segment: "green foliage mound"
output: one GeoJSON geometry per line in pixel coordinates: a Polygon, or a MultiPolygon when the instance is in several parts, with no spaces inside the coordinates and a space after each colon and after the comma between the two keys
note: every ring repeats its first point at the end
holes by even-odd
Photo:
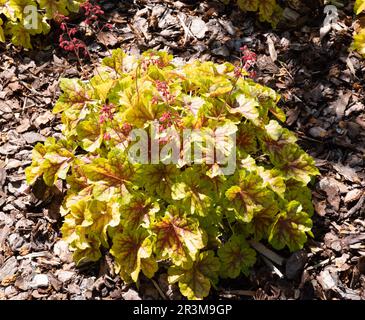
{"type": "MultiPolygon", "coordinates": [[[[295,135],[280,125],[286,115],[276,106],[279,97],[272,89],[260,85],[245,76],[239,76],[231,63],[217,64],[211,62],[182,64],[163,51],[147,51],[141,57],[130,56],[119,49],[103,60],[103,65],[89,81],[74,79],[62,79],[60,86],[63,92],[54,108],[54,113],[61,113],[64,139],[49,138],[44,144],[37,144],[33,151],[33,162],[26,170],[27,181],[30,185],[40,178],[50,187],[61,178],[68,187],[61,211],[64,217],[62,236],[69,244],[77,264],[98,260],[101,256],[101,248],[108,249],[115,259],[115,269],[125,281],[137,281],[141,273],[151,278],[159,268],[167,268],[170,283],[177,282],[183,295],[191,299],[203,299],[220,278],[236,278],[242,273],[247,275],[255,262],[255,252],[246,240],[267,241],[276,249],[287,247],[292,251],[300,249],[311,234],[313,208],[311,202],[311,193],[307,185],[318,172],[311,157],[297,145],[295,135]],[[157,145],[162,155],[157,163],[139,163],[129,153],[141,141],[133,138],[134,129],[142,129],[149,133],[149,138],[158,139],[157,145]],[[186,129],[196,130],[184,142],[184,150],[203,150],[203,157],[194,161],[180,160],[176,163],[172,162],[171,152],[161,152],[177,137],[170,132],[181,134],[186,129]],[[236,167],[232,174],[223,174],[223,166],[212,156],[208,162],[208,144],[198,142],[197,131],[214,146],[218,154],[235,155],[234,163],[236,167]],[[158,121],[158,130],[152,130],[158,121]]],[[[152,154],[150,146],[147,159],[151,160],[152,154]]]]}

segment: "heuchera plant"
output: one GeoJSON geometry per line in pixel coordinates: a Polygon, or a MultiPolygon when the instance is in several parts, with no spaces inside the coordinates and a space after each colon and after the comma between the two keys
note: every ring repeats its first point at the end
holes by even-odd
{"type": "MultiPolygon", "coordinates": [[[[101,259],[101,249],[110,251],[115,260],[115,269],[125,281],[137,281],[141,273],[150,278],[161,268],[167,268],[170,283],[177,283],[183,295],[190,299],[203,299],[220,278],[233,278],[248,274],[257,257],[248,240],[266,241],[277,250],[288,247],[291,252],[302,248],[311,232],[313,210],[310,191],[307,185],[318,172],[311,157],[296,144],[296,136],[279,123],[285,121],[285,115],[277,105],[279,97],[272,89],[255,83],[243,68],[240,73],[231,63],[196,62],[180,64],[164,51],[147,51],[139,57],[129,55],[118,49],[105,59],[94,77],[87,82],[76,79],[61,79],[60,86],[63,92],[53,109],[54,113],[61,113],[64,139],[48,138],[44,144],[37,144],[33,151],[33,162],[26,170],[27,183],[32,184],[42,178],[47,186],[52,186],[60,179],[64,181],[67,191],[61,210],[64,220],[62,231],[63,237],[69,244],[77,264],[101,259]],[[215,143],[215,147],[221,153],[234,155],[235,170],[225,176],[215,158],[210,162],[204,157],[200,160],[169,162],[169,152],[162,152],[176,136],[169,135],[168,131],[178,133],[188,129],[202,133],[206,139],[236,135],[236,141],[227,139],[226,144],[215,143]],[[152,143],[148,144],[148,160],[144,163],[135,161],[128,154],[139,142],[132,133],[137,129],[148,132],[148,138],[157,140],[157,148],[163,156],[152,164],[152,143]]],[[[206,149],[198,140],[196,133],[191,133],[183,150],[206,149]]],[[[243,63],[249,60],[246,52],[243,56],[243,63]]]]}
{"type": "MultiPolygon", "coordinates": [[[[279,21],[282,15],[282,8],[278,5],[276,0],[237,0],[235,1],[240,9],[245,12],[249,11],[250,12],[258,12],[260,21],[267,22],[271,23],[274,28],[279,21]]],[[[225,4],[229,4],[232,0],[221,0],[225,4]]]]}
{"type": "Polygon", "coordinates": [[[5,22],[0,18],[0,42],[5,42],[7,36],[11,36],[11,42],[15,45],[30,49],[32,48],[31,37],[38,34],[47,34],[50,30],[50,26],[49,22],[57,15],[67,15],[71,12],[78,12],[80,4],[87,0],[0,0],[0,14],[5,18],[5,22]]]}

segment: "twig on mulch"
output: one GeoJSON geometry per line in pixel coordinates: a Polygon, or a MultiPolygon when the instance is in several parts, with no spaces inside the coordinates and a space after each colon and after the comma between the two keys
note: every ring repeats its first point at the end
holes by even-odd
{"type": "Polygon", "coordinates": [[[261,254],[278,265],[283,265],[285,261],[285,259],[266,247],[262,244],[251,240],[249,242],[252,247],[261,254]]]}

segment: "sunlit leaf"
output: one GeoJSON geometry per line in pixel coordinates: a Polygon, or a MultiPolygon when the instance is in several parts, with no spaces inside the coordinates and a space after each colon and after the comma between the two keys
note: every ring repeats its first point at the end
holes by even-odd
{"type": "Polygon", "coordinates": [[[205,234],[199,227],[197,220],[193,218],[188,218],[182,210],[174,206],[168,206],[165,216],[152,225],[152,230],[156,235],[155,251],[158,257],[165,259],[170,258],[175,264],[180,265],[183,263],[189,263],[195,260],[197,251],[205,246],[205,234]]]}
{"type": "Polygon", "coordinates": [[[222,247],[218,249],[218,255],[220,259],[221,263],[221,267],[220,272],[221,276],[225,278],[234,278],[238,277],[241,272],[247,275],[250,269],[254,264],[256,260],[256,254],[254,250],[250,248],[243,238],[237,235],[231,237],[222,247]]]}
{"type": "Polygon", "coordinates": [[[206,251],[199,254],[198,258],[194,262],[188,269],[183,266],[176,266],[170,267],[168,271],[169,277],[169,281],[172,283],[178,282],[182,294],[189,299],[202,299],[208,295],[212,284],[216,283],[218,279],[218,274],[220,267],[219,259],[215,256],[213,251],[206,251]]]}
{"type": "Polygon", "coordinates": [[[307,234],[311,235],[312,222],[307,213],[302,211],[302,207],[298,201],[292,201],[287,204],[285,211],[280,212],[271,228],[270,232],[269,241],[272,246],[276,249],[280,250],[286,246],[292,251],[298,250],[302,248],[307,239],[307,234]]]}

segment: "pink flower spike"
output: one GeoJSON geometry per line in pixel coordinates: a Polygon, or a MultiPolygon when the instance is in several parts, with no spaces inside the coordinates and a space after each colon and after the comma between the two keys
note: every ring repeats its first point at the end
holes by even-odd
{"type": "Polygon", "coordinates": [[[104,133],[103,138],[105,141],[109,141],[111,138],[110,133],[104,133]]]}

